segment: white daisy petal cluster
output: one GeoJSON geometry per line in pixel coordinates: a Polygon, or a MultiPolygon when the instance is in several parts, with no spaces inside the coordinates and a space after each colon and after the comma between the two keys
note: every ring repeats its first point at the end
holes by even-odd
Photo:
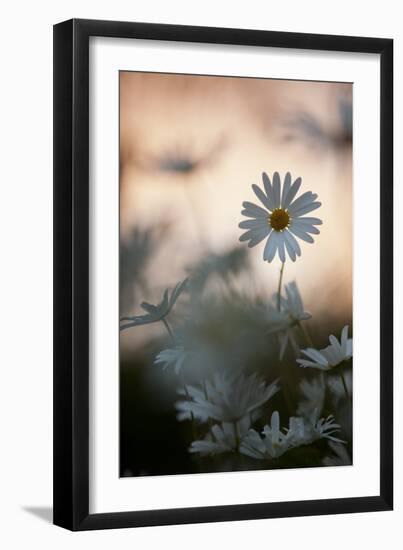
{"type": "Polygon", "coordinates": [[[316,201],[318,195],[308,191],[296,198],[302,182],[301,178],[297,178],[292,184],[291,174],[287,172],[282,187],[279,173],[275,172],[271,181],[265,172],[262,176],[264,190],[254,184],[252,188],[256,196],[265,208],[247,201],[242,204],[244,208],[241,213],[249,219],[241,222],[238,227],[248,230],[240,237],[240,241],[249,241],[248,246],[252,248],[267,238],[263,254],[263,260],[272,262],[277,252],[282,263],[286,261],[287,254],[293,262],[301,253],[301,249],[296,237],[308,243],[314,243],[313,235],[320,233],[316,226],[323,224],[321,219],[303,216],[320,207],[321,203],[316,201]]]}
{"type": "Polygon", "coordinates": [[[308,359],[297,359],[297,363],[302,367],[311,367],[326,371],[338,366],[352,358],[352,339],[348,337],[348,324],[342,329],[340,343],[334,335],[330,335],[329,338],[330,345],[323,349],[319,350],[312,348],[303,349],[302,352],[308,359]]]}
{"type": "MultiPolygon", "coordinates": [[[[272,303],[266,310],[265,317],[269,324],[269,333],[279,333],[280,345],[280,350],[279,355],[281,360],[283,357],[289,341],[295,352],[299,353],[299,348],[294,333],[294,328],[302,322],[311,318],[311,314],[305,311],[302,299],[299,290],[295,281],[285,285],[285,296],[280,296],[280,311],[272,303]]],[[[277,299],[277,293],[273,297],[274,303],[277,299]]]]}
{"type": "Polygon", "coordinates": [[[278,380],[268,385],[254,374],[247,376],[243,374],[236,375],[223,373],[216,373],[211,381],[207,379],[202,387],[187,386],[179,393],[188,398],[175,403],[179,419],[189,418],[190,415],[203,422],[208,418],[223,422],[236,422],[248,415],[264,404],[279,391],[278,380]]]}
{"type": "MultiPolygon", "coordinates": [[[[327,381],[327,386],[335,403],[338,408],[345,397],[345,392],[342,381],[341,381],[339,376],[328,376],[327,381]]],[[[345,370],[343,374],[348,393],[351,397],[352,393],[352,374],[350,370],[345,370]]]]}
{"type": "Polygon", "coordinates": [[[268,459],[277,458],[281,456],[292,447],[297,446],[297,442],[303,437],[304,431],[303,421],[301,418],[293,417],[290,418],[288,431],[280,429],[280,417],[278,411],[274,411],[271,417],[271,424],[265,426],[262,432],[262,436],[252,428],[243,440],[240,448],[240,452],[253,458],[260,459],[268,459]]]}
{"type": "Polygon", "coordinates": [[[225,422],[220,425],[216,424],[212,427],[204,439],[193,441],[189,449],[189,453],[197,453],[201,455],[214,455],[226,452],[233,452],[237,451],[242,440],[247,433],[250,427],[250,416],[248,415],[237,422],[231,423],[225,422]]]}
{"type": "Polygon", "coordinates": [[[334,433],[340,431],[340,425],[336,423],[333,415],[330,415],[326,418],[322,418],[317,421],[312,427],[312,432],[316,439],[324,438],[337,443],[346,443],[342,440],[333,436],[334,433]]]}
{"type": "Polygon", "coordinates": [[[142,302],[140,305],[142,309],[147,313],[141,316],[125,317],[121,318],[120,321],[125,323],[120,325],[120,330],[123,330],[134,327],[152,323],[164,320],[171,311],[181,294],[187,289],[188,278],[183,281],[178,283],[174,288],[170,295],[168,288],[164,291],[162,299],[160,303],[156,305],[146,302],[142,302]]]}
{"type": "Polygon", "coordinates": [[[164,370],[173,366],[175,374],[179,374],[186,360],[191,357],[191,352],[186,351],[183,346],[176,346],[175,348],[167,349],[161,351],[156,357],[153,364],[161,364],[164,370]]]}
{"type": "Polygon", "coordinates": [[[253,458],[260,459],[273,459],[278,458],[291,449],[304,445],[308,445],[322,438],[341,443],[342,441],[332,435],[341,428],[334,421],[334,417],[323,418],[312,424],[302,417],[290,417],[288,430],[280,427],[280,417],[278,411],[274,411],[271,417],[271,423],[263,428],[261,435],[252,428],[243,439],[240,446],[240,452],[253,458]]]}

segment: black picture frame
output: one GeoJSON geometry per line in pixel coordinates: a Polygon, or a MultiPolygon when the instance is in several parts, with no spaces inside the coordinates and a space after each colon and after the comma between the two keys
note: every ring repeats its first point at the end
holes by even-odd
{"type": "Polygon", "coordinates": [[[72,530],[83,530],[300,516],[392,510],[393,504],[393,217],[393,39],[319,35],[251,30],[72,19],[54,26],[54,524],[72,530]],[[369,53],[380,54],[381,63],[380,170],[381,223],[380,294],[380,491],[378,495],[349,498],[235,505],[94,514],[89,513],[89,236],[89,42],[92,36],[235,45],[369,53]]]}

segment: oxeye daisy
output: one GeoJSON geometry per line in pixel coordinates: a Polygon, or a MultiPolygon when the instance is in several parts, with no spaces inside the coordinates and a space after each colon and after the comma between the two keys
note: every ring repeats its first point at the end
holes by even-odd
{"type": "Polygon", "coordinates": [[[237,451],[242,441],[243,437],[247,434],[250,427],[250,414],[238,421],[233,423],[224,422],[220,425],[216,424],[212,426],[209,432],[203,440],[197,440],[193,441],[189,449],[189,453],[198,453],[203,456],[220,454],[220,453],[237,451]]]}
{"type": "Polygon", "coordinates": [[[302,352],[308,359],[297,359],[297,363],[302,367],[310,367],[322,370],[330,370],[341,365],[351,359],[352,355],[352,339],[348,337],[348,324],[342,329],[340,341],[333,335],[329,336],[330,345],[323,349],[319,350],[312,348],[303,349],[302,352]]]}
{"type": "Polygon", "coordinates": [[[185,280],[177,284],[170,294],[168,288],[164,291],[162,299],[160,303],[156,305],[145,302],[141,302],[141,308],[147,313],[141,316],[123,317],[119,321],[125,323],[120,325],[120,331],[133,327],[160,321],[165,322],[165,319],[171,311],[181,294],[187,289],[188,279],[185,280]]]}
{"type": "Polygon", "coordinates": [[[174,367],[174,372],[178,375],[187,359],[191,358],[191,352],[185,350],[184,346],[176,346],[175,348],[171,348],[162,350],[156,357],[153,364],[161,364],[165,371],[168,367],[174,367]]]}
{"type": "Polygon", "coordinates": [[[287,172],[282,187],[279,173],[275,172],[271,181],[266,173],[262,174],[264,190],[254,184],[252,189],[264,208],[248,201],[243,203],[244,210],[240,213],[250,219],[241,222],[238,227],[248,230],[240,237],[240,241],[249,241],[248,246],[253,247],[267,238],[263,254],[263,259],[269,262],[273,260],[277,252],[281,261],[285,262],[287,253],[291,260],[295,261],[297,256],[301,256],[301,249],[296,237],[309,243],[313,243],[312,234],[319,234],[319,230],[315,227],[322,224],[321,219],[303,216],[320,207],[321,203],[316,201],[318,195],[308,191],[295,198],[300,188],[302,181],[300,177],[292,183],[291,173],[287,172]]]}
{"type": "Polygon", "coordinates": [[[352,345],[352,339],[348,337],[348,324],[342,329],[340,341],[333,335],[329,336],[330,345],[323,349],[319,350],[312,348],[308,348],[300,351],[309,359],[297,359],[297,363],[304,368],[309,367],[318,369],[324,371],[328,371],[335,368],[338,368],[340,376],[344,389],[345,394],[348,400],[349,398],[349,392],[346,381],[343,374],[343,366],[351,359],[353,354],[352,345]]]}
{"type": "Polygon", "coordinates": [[[175,404],[178,414],[178,419],[185,420],[192,414],[194,418],[203,421],[208,417],[221,422],[235,422],[252,413],[263,405],[279,391],[278,380],[268,385],[254,374],[248,376],[242,375],[228,375],[221,373],[216,373],[211,381],[207,380],[203,387],[186,386],[184,390],[179,391],[180,395],[188,397],[185,401],[180,401],[175,404]]]}

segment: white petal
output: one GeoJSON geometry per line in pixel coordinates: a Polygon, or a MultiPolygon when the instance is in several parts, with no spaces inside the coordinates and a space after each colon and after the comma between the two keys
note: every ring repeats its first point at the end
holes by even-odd
{"type": "Polygon", "coordinates": [[[263,257],[265,261],[271,262],[273,259],[275,255],[277,248],[277,244],[278,242],[277,237],[278,233],[276,231],[272,231],[268,240],[265,247],[263,257]]]}
{"type": "Polygon", "coordinates": [[[280,419],[278,411],[274,411],[272,414],[271,419],[271,425],[272,439],[273,443],[277,443],[279,442],[280,430],[280,419]]]}
{"type": "Polygon", "coordinates": [[[270,180],[268,176],[264,171],[262,174],[262,179],[265,191],[270,203],[274,205],[274,198],[273,189],[270,180]]]}
{"type": "Polygon", "coordinates": [[[299,197],[289,206],[288,210],[291,216],[301,208],[312,202],[314,202],[314,198],[315,196],[312,192],[308,191],[304,193],[299,197]]]}
{"type": "Polygon", "coordinates": [[[290,231],[288,229],[284,231],[284,235],[285,239],[293,248],[295,252],[298,256],[301,256],[301,250],[299,245],[297,241],[290,231]]]}
{"type": "Polygon", "coordinates": [[[280,177],[278,172],[273,173],[273,186],[274,204],[275,208],[279,208],[280,206],[280,202],[281,184],[280,177]]]}
{"type": "Polygon", "coordinates": [[[335,351],[341,356],[342,354],[342,352],[340,344],[338,340],[334,335],[330,335],[329,338],[329,340],[335,351]]]}
{"type": "Polygon", "coordinates": [[[291,186],[291,176],[290,172],[287,172],[284,179],[281,202],[281,206],[283,209],[287,198],[287,196],[291,186]]]}
{"type": "Polygon", "coordinates": [[[305,233],[316,234],[314,235],[320,234],[320,232],[317,228],[312,225],[306,224],[301,224],[299,218],[297,218],[293,220],[293,226],[296,227],[302,231],[307,232],[305,233]]]}
{"type": "Polygon", "coordinates": [[[270,213],[266,210],[258,206],[253,203],[246,201],[244,202],[243,203],[244,211],[242,211],[242,214],[248,217],[253,217],[257,218],[262,217],[268,218],[270,213]]]}
{"type": "Polygon", "coordinates": [[[283,208],[287,209],[291,203],[298,192],[302,182],[302,180],[299,176],[294,182],[291,186],[287,196],[284,201],[283,208]]]}
{"type": "Polygon", "coordinates": [[[259,219],[249,219],[241,221],[238,226],[239,227],[243,229],[259,229],[267,226],[268,225],[268,221],[262,218],[257,218],[259,219]]]}
{"type": "Polygon", "coordinates": [[[321,364],[326,365],[327,365],[328,362],[325,356],[317,350],[313,348],[306,348],[308,349],[300,350],[311,359],[321,364]]]}
{"type": "Polygon", "coordinates": [[[308,213],[320,207],[322,203],[318,202],[312,202],[298,209],[298,211],[293,212],[293,217],[298,217],[308,213]]]}
{"type": "Polygon", "coordinates": [[[271,230],[271,229],[268,225],[259,229],[251,229],[240,236],[239,239],[241,242],[245,241],[250,240],[249,247],[255,246],[268,236],[271,230]]]}
{"type": "Polygon", "coordinates": [[[281,261],[284,263],[286,260],[284,245],[284,237],[282,232],[279,232],[278,243],[278,253],[281,261]]]}
{"type": "Polygon", "coordinates": [[[262,202],[263,205],[270,210],[274,209],[273,203],[257,185],[253,184],[252,187],[253,190],[258,199],[262,202]]]}
{"type": "Polygon", "coordinates": [[[283,241],[288,254],[291,260],[294,262],[296,261],[296,253],[294,248],[291,244],[287,236],[289,233],[288,231],[284,231],[283,233],[284,239],[284,241],[283,241]]]}
{"type": "Polygon", "coordinates": [[[348,325],[347,325],[343,327],[341,334],[341,341],[340,339],[341,345],[342,353],[345,358],[347,355],[347,349],[348,329],[348,325]]]}
{"type": "Polygon", "coordinates": [[[292,233],[301,239],[307,242],[312,243],[314,242],[314,239],[307,233],[299,227],[298,226],[296,227],[294,226],[294,222],[292,222],[288,229],[292,233]]]}
{"type": "Polygon", "coordinates": [[[302,222],[311,224],[312,225],[322,225],[323,223],[321,219],[313,217],[304,217],[300,218],[299,216],[298,220],[302,222]]]}

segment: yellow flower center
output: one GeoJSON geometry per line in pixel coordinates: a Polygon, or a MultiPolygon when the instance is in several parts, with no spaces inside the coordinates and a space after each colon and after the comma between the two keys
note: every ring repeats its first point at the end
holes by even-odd
{"type": "Polygon", "coordinates": [[[272,213],[268,219],[269,224],[273,230],[278,231],[282,231],[288,226],[290,221],[290,217],[287,211],[281,208],[276,208],[272,213]]]}

